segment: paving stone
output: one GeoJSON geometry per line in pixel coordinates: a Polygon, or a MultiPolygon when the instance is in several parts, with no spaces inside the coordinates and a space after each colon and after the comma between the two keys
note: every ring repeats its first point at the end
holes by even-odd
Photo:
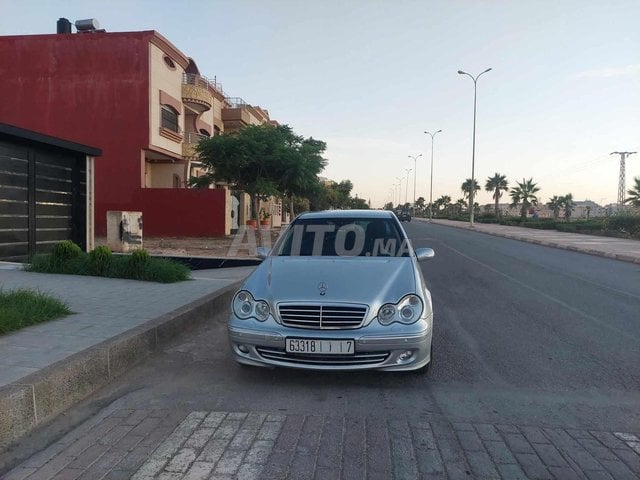
{"type": "Polygon", "coordinates": [[[242,460],[246,452],[242,450],[226,450],[223,454],[221,458],[216,465],[215,474],[235,474],[239,468],[242,462],[242,460]]]}
{"type": "Polygon", "coordinates": [[[579,438],[578,441],[584,449],[588,451],[590,455],[594,456],[597,459],[601,460],[605,460],[616,461],[617,457],[611,451],[611,450],[605,447],[597,440],[592,437],[588,439],[579,438]]]}
{"type": "Polygon", "coordinates": [[[294,450],[298,440],[304,420],[304,416],[296,415],[292,415],[287,417],[282,427],[273,450],[280,450],[289,451],[294,450]]]}
{"type": "Polygon", "coordinates": [[[68,457],[64,455],[59,455],[54,457],[48,462],[38,469],[28,480],[49,480],[55,476],[59,472],[75,459],[75,457],[68,457]]]}
{"type": "Polygon", "coordinates": [[[572,469],[568,467],[557,467],[551,466],[547,468],[551,474],[558,480],[581,480],[582,477],[579,475],[572,469]]]}
{"type": "Polygon", "coordinates": [[[431,475],[432,476],[445,474],[445,468],[438,450],[436,449],[432,449],[426,450],[422,448],[416,448],[415,453],[419,473],[423,476],[431,475]]]}
{"type": "Polygon", "coordinates": [[[208,479],[215,466],[214,463],[203,462],[199,462],[195,461],[197,462],[192,463],[185,475],[184,474],[183,480],[199,480],[208,479]]]}
{"type": "Polygon", "coordinates": [[[620,432],[614,432],[613,434],[618,438],[626,442],[640,442],[640,438],[637,436],[633,434],[620,432]]]}
{"type": "Polygon", "coordinates": [[[210,412],[205,419],[202,421],[201,426],[203,428],[213,428],[213,429],[217,428],[226,416],[226,412],[210,412]]]}
{"type": "Polygon", "coordinates": [[[416,449],[437,449],[436,441],[432,431],[428,423],[422,423],[420,424],[411,426],[411,433],[413,437],[416,449]]]}
{"type": "Polygon", "coordinates": [[[531,454],[536,453],[531,445],[522,434],[518,433],[504,433],[503,436],[506,443],[509,447],[512,452],[517,453],[527,453],[531,454]]]}
{"type": "MultiPolygon", "coordinates": [[[[496,466],[503,480],[528,480],[527,476],[518,464],[500,464],[496,466]]],[[[561,476],[557,478],[562,478],[561,476]]]]}
{"type": "Polygon", "coordinates": [[[518,462],[529,478],[539,480],[550,480],[553,478],[548,470],[536,454],[516,453],[515,456],[518,462]]]}
{"type": "Polygon", "coordinates": [[[590,433],[586,430],[576,429],[566,429],[566,431],[569,435],[575,439],[591,439],[592,437],[590,433]]]}
{"type": "Polygon", "coordinates": [[[450,439],[455,438],[455,432],[452,427],[448,422],[437,421],[431,423],[431,428],[434,435],[437,439],[444,438],[450,439]]]}
{"type": "Polygon", "coordinates": [[[472,451],[470,452],[466,452],[466,458],[475,477],[480,478],[498,478],[498,474],[489,455],[483,451],[472,451]]]}
{"type": "Polygon", "coordinates": [[[516,426],[508,424],[496,424],[495,427],[498,431],[504,434],[506,433],[511,434],[520,434],[519,430],[516,426]]]}
{"type": "MultiPolygon", "coordinates": [[[[341,464],[343,443],[344,427],[344,417],[327,417],[324,423],[320,441],[317,464],[319,468],[334,469],[341,464]]],[[[388,440],[386,427],[383,426],[384,434],[387,439],[386,450],[388,456],[388,440]]]]}
{"type": "Polygon", "coordinates": [[[452,422],[451,424],[452,428],[456,431],[474,431],[473,425],[469,423],[457,422],[452,422]]]}
{"type": "Polygon", "coordinates": [[[480,439],[477,433],[473,430],[469,431],[463,430],[465,431],[457,431],[457,437],[462,447],[466,452],[473,451],[480,451],[484,452],[484,448],[480,439]]]}
{"type": "Polygon", "coordinates": [[[212,438],[204,447],[198,456],[197,459],[198,462],[216,463],[222,456],[228,445],[231,439],[218,439],[212,438]]]}
{"type": "Polygon", "coordinates": [[[2,476],[3,480],[23,480],[37,471],[37,467],[25,468],[19,467],[14,469],[9,472],[3,477],[2,476]]]}
{"type": "Polygon", "coordinates": [[[530,443],[541,443],[546,444],[550,443],[549,439],[545,435],[541,428],[529,426],[525,426],[519,428],[521,432],[530,443]]]}
{"type": "Polygon", "coordinates": [[[601,463],[608,473],[609,472],[616,480],[620,479],[624,480],[629,479],[635,479],[639,478],[620,460],[612,461],[606,460],[602,460],[601,463]]]}
{"type": "Polygon", "coordinates": [[[260,440],[275,440],[277,439],[282,427],[282,422],[270,421],[265,421],[262,425],[258,433],[256,438],[260,440]]]}
{"type": "Polygon", "coordinates": [[[364,477],[365,467],[365,459],[364,455],[365,449],[365,418],[346,417],[344,426],[345,430],[343,440],[342,472],[345,478],[360,478],[364,477]]]}
{"type": "Polygon", "coordinates": [[[176,454],[165,467],[164,470],[167,472],[182,473],[186,473],[190,466],[196,459],[196,451],[191,448],[183,448],[176,453],[176,454]]]}
{"type": "MultiPolygon", "coordinates": [[[[366,466],[366,471],[368,475],[374,472],[378,475],[386,475],[389,479],[392,474],[392,466],[389,433],[384,422],[377,419],[366,418],[365,423],[365,431],[366,437],[365,441],[366,447],[366,456],[365,460],[366,466]]],[[[323,442],[320,447],[318,455],[322,455],[322,450],[327,442],[323,442]]],[[[337,437],[341,443],[342,437],[341,432],[338,432],[337,437]]],[[[323,437],[326,429],[323,430],[323,437]]],[[[336,448],[336,452],[340,451],[336,448]]],[[[425,430],[418,430],[422,432],[425,430]]]]}
{"type": "Polygon", "coordinates": [[[626,444],[621,440],[611,433],[610,432],[594,431],[589,432],[596,438],[605,446],[610,449],[625,448],[626,444]]]}
{"type": "Polygon", "coordinates": [[[451,480],[468,480],[473,477],[471,477],[471,471],[469,467],[463,462],[454,462],[450,463],[445,464],[447,474],[447,478],[451,480]]]}
{"type": "Polygon", "coordinates": [[[311,416],[307,416],[301,430],[296,447],[297,453],[308,455],[315,455],[317,451],[320,439],[322,433],[324,420],[322,416],[313,415],[311,416]]]}
{"type": "Polygon", "coordinates": [[[460,445],[456,439],[450,439],[444,438],[437,441],[440,452],[442,459],[445,464],[464,463],[464,454],[462,449],[460,445]]]}
{"type": "Polygon", "coordinates": [[[251,464],[243,464],[239,469],[236,475],[237,480],[255,480],[259,478],[261,472],[263,467],[261,465],[251,464]]]}
{"type": "Polygon", "coordinates": [[[314,475],[316,460],[316,454],[306,454],[296,453],[294,456],[289,469],[289,477],[301,480],[312,480],[314,475]]]}
{"type": "Polygon", "coordinates": [[[617,449],[613,452],[636,474],[640,474],[640,456],[633,451],[629,449],[617,449]]]}
{"type": "Polygon", "coordinates": [[[553,445],[549,444],[533,444],[533,447],[538,455],[545,465],[549,466],[564,467],[570,468],[570,466],[561,454],[553,445]]]}
{"type": "Polygon", "coordinates": [[[589,470],[585,470],[587,471],[584,471],[585,476],[590,480],[613,480],[613,477],[607,472],[603,470],[593,471],[589,470]]]}
{"type": "Polygon", "coordinates": [[[474,426],[481,439],[485,441],[503,441],[502,437],[497,430],[494,425],[488,424],[475,424],[474,426]]]}

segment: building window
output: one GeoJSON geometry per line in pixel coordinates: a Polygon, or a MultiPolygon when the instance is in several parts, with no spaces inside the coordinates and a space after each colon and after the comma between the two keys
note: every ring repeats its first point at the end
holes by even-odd
{"type": "Polygon", "coordinates": [[[173,70],[175,70],[175,64],[171,58],[169,56],[165,55],[163,57],[164,62],[167,66],[169,68],[173,70]]]}
{"type": "Polygon", "coordinates": [[[179,132],[178,112],[173,108],[166,105],[162,105],[162,116],[161,127],[165,128],[175,132],[179,132]]]}

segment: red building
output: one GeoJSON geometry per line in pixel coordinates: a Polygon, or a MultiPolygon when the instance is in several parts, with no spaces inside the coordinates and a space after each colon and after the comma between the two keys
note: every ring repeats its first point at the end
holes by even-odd
{"type": "Polygon", "coordinates": [[[0,122],[103,149],[102,161],[95,164],[95,227],[97,236],[106,235],[106,211],[111,210],[130,210],[143,212],[145,235],[194,236],[228,235],[231,222],[229,191],[223,188],[199,190],[186,188],[189,176],[197,164],[193,148],[200,138],[223,131],[222,110],[231,107],[219,85],[201,76],[195,63],[155,31],[111,33],[97,32],[0,37],[0,76],[3,80],[0,95],[0,122]]]}

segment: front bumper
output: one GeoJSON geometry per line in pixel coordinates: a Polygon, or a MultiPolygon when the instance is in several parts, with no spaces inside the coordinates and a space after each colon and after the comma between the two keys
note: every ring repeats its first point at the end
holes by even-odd
{"type": "Polygon", "coordinates": [[[241,324],[248,322],[243,320],[237,321],[232,318],[228,328],[232,350],[235,358],[238,362],[251,365],[273,367],[277,366],[316,370],[347,371],[372,369],[393,371],[414,370],[426,366],[430,361],[432,334],[431,322],[424,319],[406,327],[406,332],[395,331],[387,334],[365,332],[366,328],[350,330],[310,330],[284,327],[278,324],[275,328],[268,325],[261,325],[254,322],[246,326],[241,324]],[[285,341],[287,337],[332,340],[354,340],[355,352],[351,355],[330,355],[292,354],[285,352],[285,341]]]}

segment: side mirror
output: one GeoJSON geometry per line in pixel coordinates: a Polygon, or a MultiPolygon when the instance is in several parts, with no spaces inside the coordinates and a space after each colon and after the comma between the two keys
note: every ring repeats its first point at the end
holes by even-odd
{"type": "Polygon", "coordinates": [[[432,258],[436,255],[435,254],[434,250],[430,248],[416,248],[415,252],[418,262],[421,262],[432,258]]]}
{"type": "Polygon", "coordinates": [[[271,250],[265,247],[257,247],[256,250],[256,257],[260,259],[266,259],[268,256],[271,250]]]}

